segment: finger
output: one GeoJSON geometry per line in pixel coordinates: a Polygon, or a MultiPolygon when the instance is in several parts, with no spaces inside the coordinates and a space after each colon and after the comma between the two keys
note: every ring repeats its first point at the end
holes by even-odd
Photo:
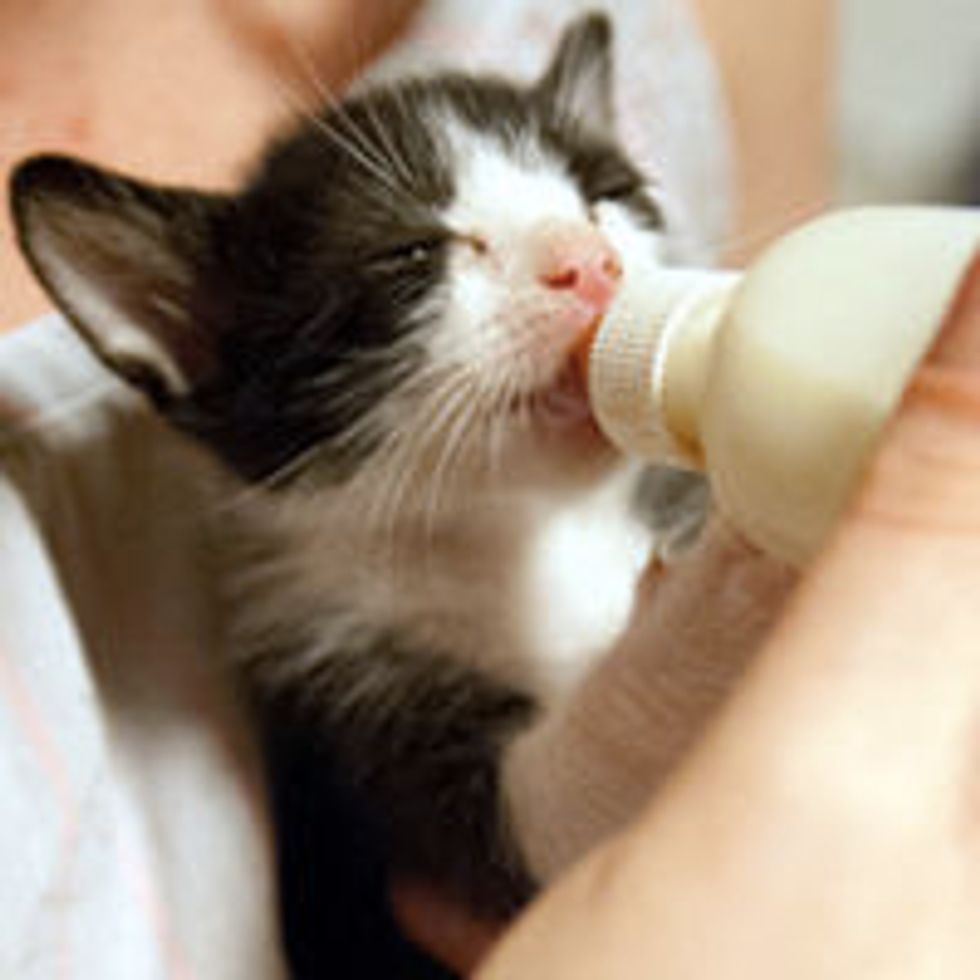
{"type": "Polygon", "coordinates": [[[980,367],[980,328],[977,323],[978,311],[980,304],[980,251],[978,251],[960,287],[944,328],[940,332],[926,361],[949,365],[967,365],[976,368],[980,367]]]}
{"type": "Polygon", "coordinates": [[[743,730],[763,744],[777,745],[794,767],[803,756],[827,778],[826,794],[840,788],[840,774],[859,773],[861,798],[909,816],[918,806],[923,820],[943,815],[955,823],[967,818],[957,797],[963,785],[955,766],[966,765],[980,706],[980,433],[980,259],[978,255],[925,363],[920,367],[850,509],[831,544],[812,569],[762,655],[738,709],[756,720],[743,730]]]}
{"type": "Polygon", "coordinates": [[[963,283],[950,314],[931,351],[908,388],[901,407],[847,520],[848,531],[860,530],[862,536],[882,534],[891,548],[916,547],[924,535],[933,547],[947,543],[960,555],[980,550],[980,259],[978,255],[963,283]]]}
{"type": "Polygon", "coordinates": [[[391,887],[391,902],[395,917],[405,935],[429,954],[461,976],[468,976],[484,957],[504,927],[499,923],[477,918],[454,901],[430,886],[416,881],[397,881],[391,887]]]}
{"type": "Polygon", "coordinates": [[[818,665],[834,679],[834,695],[841,695],[843,679],[860,686],[849,693],[869,706],[883,700],[892,706],[897,726],[942,723],[923,738],[942,753],[935,735],[947,725],[933,715],[927,698],[946,705],[946,723],[954,722],[957,704],[968,716],[972,712],[973,686],[980,683],[980,467],[980,255],[965,278],[953,308],[924,364],[920,367],[838,533],[813,570],[779,630],[793,642],[793,661],[775,659],[768,669],[779,674],[778,684],[797,671],[800,685],[808,685],[818,665]]]}

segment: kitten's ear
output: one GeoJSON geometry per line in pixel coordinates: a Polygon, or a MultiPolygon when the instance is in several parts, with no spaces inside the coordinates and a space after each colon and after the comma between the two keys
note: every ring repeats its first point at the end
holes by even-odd
{"type": "Polygon", "coordinates": [[[611,134],[614,122],[612,31],[610,20],[605,14],[595,12],[580,17],[567,27],[559,41],[551,62],[537,86],[538,94],[559,118],[605,135],[611,134]]]}
{"type": "Polygon", "coordinates": [[[196,274],[211,252],[216,218],[227,199],[194,192],[151,187],[66,157],[40,156],[21,164],[11,179],[11,200],[20,246],[49,293],[97,354],[112,369],[148,393],[161,406],[187,393],[214,369],[214,348],[206,327],[192,314],[196,274]]]}

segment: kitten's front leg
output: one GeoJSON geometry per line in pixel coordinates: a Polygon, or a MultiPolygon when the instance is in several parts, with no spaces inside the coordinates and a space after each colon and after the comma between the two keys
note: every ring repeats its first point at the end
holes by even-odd
{"type": "Polygon", "coordinates": [[[546,881],[600,839],[624,825],[642,807],[702,729],[745,668],[781,610],[795,577],[792,572],[762,555],[713,520],[695,547],[667,571],[652,574],[642,587],[632,625],[612,653],[593,670],[566,703],[546,715],[512,742],[503,763],[503,786],[513,831],[534,874],[546,881]]]}

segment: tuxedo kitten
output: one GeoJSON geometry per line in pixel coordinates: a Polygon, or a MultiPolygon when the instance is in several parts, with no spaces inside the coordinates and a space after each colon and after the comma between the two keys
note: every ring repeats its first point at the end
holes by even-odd
{"type": "Polygon", "coordinates": [[[631,615],[637,581],[658,542],[650,495],[678,511],[683,534],[694,528],[705,499],[699,483],[650,481],[612,452],[594,426],[572,353],[634,265],[659,261],[665,230],[647,183],[621,149],[612,130],[610,26],[592,14],[568,27],[540,80],[525,87],[492,77],[446,74],[369,87],[309,120],[271,147],[241,192],[227,195],[151,186],[67,158],[35,157],[15,173],[12,194],[22,247],[53,298],[103,362],[146,394],[161,415],[220,459],[234,499],[222,529],[230,551],[232,643],[273,744],[305,739],[369,802],[395,872],[424,877],[493,912],[508,912],[525,900],[536,883],[508,821],[502,759],[514,738],[560,708],[590,666],[615,644],[631,615]]]}

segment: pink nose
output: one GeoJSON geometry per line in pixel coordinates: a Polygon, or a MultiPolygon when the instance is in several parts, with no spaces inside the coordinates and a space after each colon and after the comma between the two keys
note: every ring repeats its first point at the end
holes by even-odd
{"type": "Polygon", "coordinates": [[[537,268],[538,280],[548,289],[574,296],[596,312],[602,312],[608,307],[622,274],[622,268],[617,255],[603,235],[588,224],[552,227],[539,241],[537,268]]]}

